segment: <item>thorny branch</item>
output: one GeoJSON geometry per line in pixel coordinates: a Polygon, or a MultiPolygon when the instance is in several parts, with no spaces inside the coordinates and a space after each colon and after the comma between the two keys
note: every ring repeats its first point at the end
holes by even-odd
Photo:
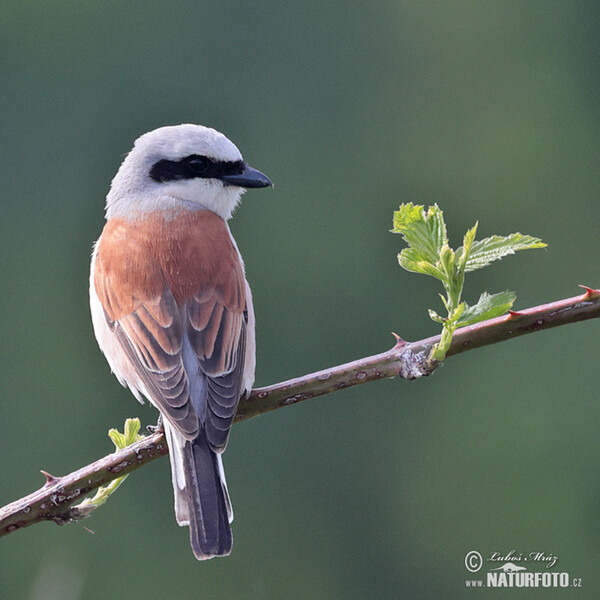
{"type": "MultiPolygon", "coordinates": [[[[398,338],[394,347],[388,351],[277,384],[253,390],[249,397],[240,401],[234,422],[239,422],[297,402],[352,386],[380,379],[399,376],[410,380],[429,375],[436,369],[437,363],[428,360],[429,351],[441,336],[436,336],[410,343],[398,338]]],[[[118,477],[126,474],[169,452],[162,433],[153,433],[133,445],[104,457],[68,475],[56,477],[42,471],[46,478],[46,484],[35,492],[0,509],[0,537],[19,529],[41,521],[52,520],[60,525],[89,516],[72,505],[94,490],[118,477]]],[[[506,315],[459,329],[455,332],[447,357],[473,349],[553,327],[600,317],[600,291],[586,287],[582,295],[516,312],[512,311],[506,315]]]]}

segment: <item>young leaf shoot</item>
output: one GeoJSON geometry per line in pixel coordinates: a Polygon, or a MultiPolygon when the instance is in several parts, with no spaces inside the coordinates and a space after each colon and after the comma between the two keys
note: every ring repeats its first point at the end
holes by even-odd
{"type": "Polygon", "coordinates": [[[521,250],[547,247],[539,238],[515,233],[508,236],[495,235],[478,241],[475,240],[478,223],[468,230],[463,239],[463,245],[454,251],[449,245],[443,213],[436,204],[425,211],[424,206],[407,203],[400,206],[399,210],[394,212],[392,233],[401,234],[408,247],[402,250],[398,256],[400,266],[408,271],[432,276],[442,283],[445,293],[441,298],[447,313],[444,317],[429,309],[430,318],[443,325],[441,340],[432,350],[429,360],[442,362],[450,345],[453,332],[459,327],[474,324],[503,314],[512,308],[517,294],[507,291],[494,294],[483,292],[475,305],[471,306],[462,300],[465,274],[487,266],[493,262],[521,250]]]}

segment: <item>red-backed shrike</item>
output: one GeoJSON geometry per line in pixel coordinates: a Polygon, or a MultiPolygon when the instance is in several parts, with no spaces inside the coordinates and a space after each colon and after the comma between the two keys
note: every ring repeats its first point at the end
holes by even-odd
{"type": "Polygon", "coordinates": [[[90,284],[90,304],[96,338],[113,372],[124,386],[128,386],[141,403],[144,395],[161,413],[170,452],[176,518],[179,525],[190,527],[191,547],[199,560],[231,553],[232,544],[231,523],[233,516],[221,459],[240,397],[252,389],[255,366],[255,323],[250,289],[245,279],[243,262],[227,224],[245,189],[271,186],[269,178],[245,164],[237,147],[220,132],[198,125],[187,124],[160,128],[141,136],[121,165],[106,199],[106,225],[93,251],[90,284]]]}

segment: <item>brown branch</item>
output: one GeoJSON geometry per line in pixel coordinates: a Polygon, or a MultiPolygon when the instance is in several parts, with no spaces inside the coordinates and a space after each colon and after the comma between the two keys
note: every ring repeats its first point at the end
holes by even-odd
{"type": "Polygon", "coordinates": [[[78,514],[76,508],[70,508],[74,503],[81,500],[89,493],[117,478],[127,474],[145,464],[168,453],[168,448],[162,433],[154,433],[128,447],[106,456],[76,471],[61,477],[56,477],[44,471],[41,472],[46,478],[46,484],[35,492],[0,509],[0,537],[18,529],[41,521],[50,520],[60,525],[85,516],[78,514]]]}
{"type": "MultiPolygon", "coordinates": [[[[406,379],[413,379],[431,374],[437,365],[428,363],[427,357],[433,345],[439,341],[440,336],[435,336],[409,344],[398,338],[397,344],[389,351],[277,384],[253,390],[249,397],[240,402],[235,419],[236,423],[297,402],[374,380],[399,376],[406,379]]],[[[64,477],[54,477],[44,472],[47,480],[44,486],[35,492],[0,509],[0,537],[19,529],[47,519],[62,524],[87,516],[72,505],[97,488],[167,453],[168,449],[162,434],[155,433],[128,447],[109,455],[64,477]]],[[[456,330],[447,357],[476,348],[557,326],[600,317],[600,290],[585,288],[585,294],[517,312],[456,330]]]]}
{"type": "MultiPolygon", "coordinates": [[[[385,352],[284,382],[253,390],[249,398],[241,401],[235,418],[237,422],[304,400],[352,386],[380,379],[399,376],[408,380],[428,375],[435,369],[426,365],[426,358],[434,344],[441,340],[438,335],[417,342],[407,343],[401,340],[391,349],[385,352]]],[[[506,315],[459,329],[454,333],[448,357],[476,348],[496,343],[545,329],[589,319],[600,317],[600,291],[585,287],[586,292],[582,295],[516,312],[512,311],[506,315]]]]}

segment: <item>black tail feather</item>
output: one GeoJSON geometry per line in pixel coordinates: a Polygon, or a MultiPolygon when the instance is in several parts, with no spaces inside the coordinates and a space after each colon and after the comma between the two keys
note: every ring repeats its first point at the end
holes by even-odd
{"type": "Polygon", "coordinates": [[[220,477],[219,468],[217,456],[210,447],[202,429],[197,438],[191,442],[185,442],[184,453],[184,467],[186,478],[190,520],[190,540],[192,548],[197,559],[202,560],[217,556],[224,556],[230,554],[233,541],[228,515],[228,500],[225,486],[220,477]]]}

